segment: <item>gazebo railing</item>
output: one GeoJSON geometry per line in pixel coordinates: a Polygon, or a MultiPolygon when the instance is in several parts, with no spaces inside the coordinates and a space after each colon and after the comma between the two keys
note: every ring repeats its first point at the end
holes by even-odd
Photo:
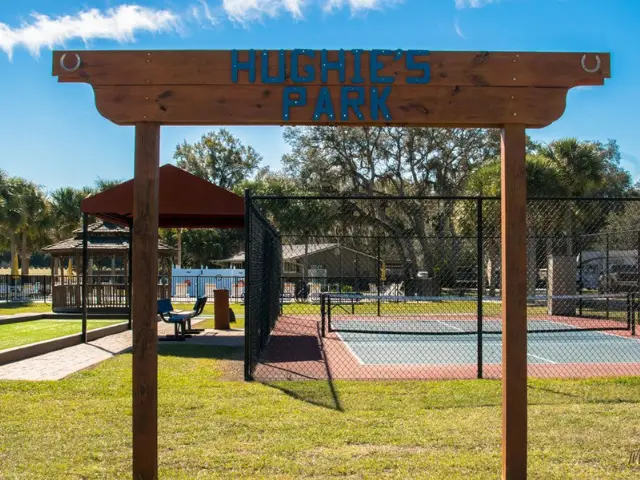
{"type": "MultiPolygon", "coordinates": [[[[206,296],[213,300],[215,290],[228,290],[231,303],[244,303],[244,294],[245,288],[244,277],[234,276],[175,276],[159,275],[157,284],[158,298],[170,298],[175,302],[194,302],[197,297],[206,296]]],[[[87,293],[87,309],[106,308],[129,308],[129,289],[128,278],[120,274],[114,275],[92,275],[88,276],[87,293]]],[[[75,276],[65,276],[55,275],[54,279],[53,292],[53,302],[54,308],[74,309],[82,307],[82,278],[75,276]]]]}

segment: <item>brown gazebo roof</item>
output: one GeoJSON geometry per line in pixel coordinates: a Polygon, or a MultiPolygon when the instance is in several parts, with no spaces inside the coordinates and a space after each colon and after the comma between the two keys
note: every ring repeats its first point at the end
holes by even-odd
{"type": "MultiPolygon", "coordinates": [[[[88,251],[92,254],[116,254],[129,251],[129,228],[100,220],[88,226],[88,237],[87,245],[88,251]]],[[[50,253],[53,256],[62,256],[82,252],[83,244],[83,240],[82,229],[78,229],[74,230],[74,237],[63,240],[43,248],[43,251],[50,253]]],[[[174,253],[174,249],[165,243],[159,240],[158,243],[158,251],[160,256],[169,256],[174,253]]]]}
{"type": "MultiPolygon", "coordinates": [[[[189,173],[170,164],[166,164],[159,168],[159,228],[242,228],[244,224],[244,199],[240,196],[189,173]]],[[[96,216],[107,221],[127,225],[132,224],[133,200],[133,179],[82,200],[81,212],[96,216]]]]}

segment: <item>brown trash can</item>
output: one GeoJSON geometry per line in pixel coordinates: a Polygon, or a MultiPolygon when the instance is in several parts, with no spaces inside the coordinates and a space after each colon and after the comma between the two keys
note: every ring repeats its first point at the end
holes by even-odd
{"type": "Polygon", "coordinates": [[[227,290],[214,290],[214,311],[215,317],[214,324],[214,328],[218,330],[225,330],[230,329],[229,316],[229,295],[227,290]]]}

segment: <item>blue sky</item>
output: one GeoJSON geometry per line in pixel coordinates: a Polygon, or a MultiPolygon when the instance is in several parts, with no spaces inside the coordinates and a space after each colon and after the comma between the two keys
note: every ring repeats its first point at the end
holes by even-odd
{"type": "MultiPolygon", "coordinates": [[[[51,48],[84,49],[167,49],[390,48],[444,50],[603,51],[612,54],[612,77],[601,87],[574,89],[569,93],[566,113],[558,122],[544,129],[528,131],[534,138],[546,141],[568,135],[587,140],[617,139],[623,154],[622,165],[640,179],[640,124],[637,113],[640,109],[640,61],[636,50],[640,44],[640,1],[630,0],[209,0],[180,1],[176,0],[116,1],[24,0],[20,2],[3,1],[0,10],[0,168],[37,182],[50,190],[67,184],[78,187],[92,183],[97,178],[130,178],[133,173],[133,127],[118,127],[97,114],[90,86],[78,84],[59,84],[51,74],[51,48]]],[[[286,148],[280,127],[243,128],[229,129],[263,155],[265,164],[277,169],[286,148]]],[[[172,162],[174,147],[183,140],[194,141],[210,128],[165,127],[162,131],[161,163],[172,162]]]]}

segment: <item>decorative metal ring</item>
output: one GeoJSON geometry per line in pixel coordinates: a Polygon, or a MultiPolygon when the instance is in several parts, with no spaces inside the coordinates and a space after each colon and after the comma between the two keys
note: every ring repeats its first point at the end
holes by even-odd
{"type": "Polygon", "coordinates": [[[587,67],[586,64],[586,55],[583,55],[581,60],[581,64],[584,71],[589,73],[593,73],[597,72],[600,68],[601,65],[601,61],[599,55],[595,55],[596,62],[596,66],[592,69],[587,67]]]}
{"type": "Polygon", "coordinates": [[[60,61],[60,65],[65,71],[70,72],[74,72],[78,70],[81,65],[82,62],[80,56],[76,53],[74,53],[74,54],[76,58],[76,62],[75,66],[71,68],[67,68],[65,65],[65,60],[67,53],[65,53],[61,56],[60,61]]]}

